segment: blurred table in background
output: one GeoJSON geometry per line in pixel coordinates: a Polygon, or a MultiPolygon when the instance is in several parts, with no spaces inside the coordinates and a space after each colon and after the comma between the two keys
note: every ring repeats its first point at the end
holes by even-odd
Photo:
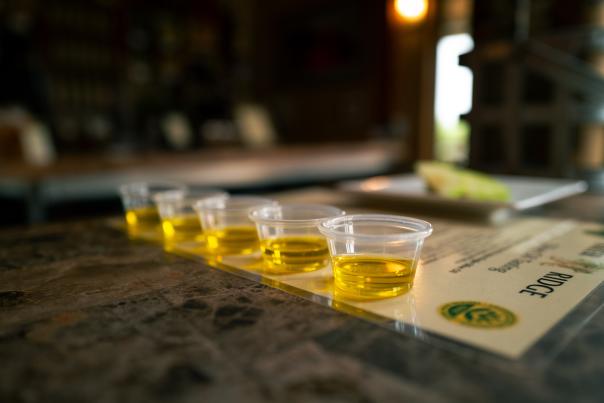
{"type": "Polygon", "coordinates": [[[28,222],[44,221],[48,206],[64,202],[117,198],[117,187],[122,183],[150,180],[167,180],[183,182],[194,185],[232,189],[260,189],[275,186],[292,186],[340,180],[354,177],[375,175],[385,172],[400,161],[402,153],[398,144],[391,142],[364,142],[295,146],[285,146],[256,150],[235,148],[225,149],[209,149],[185,153],[152,153],[133,155],[81,155],[60,158],[56,163],[43,167],[36,167],[19,162],[10,162],[0,166],[0,198],[22,199],[26,204],[28,222]]]}

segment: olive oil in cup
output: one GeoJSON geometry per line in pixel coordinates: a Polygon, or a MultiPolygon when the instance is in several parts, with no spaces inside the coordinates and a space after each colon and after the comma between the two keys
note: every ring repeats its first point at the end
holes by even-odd
{"type": "Polygon", "coordinates": [[[260,251],[260,243],[255,226],[248,216],[249,212],[254,208],[258,207],[274,205],[275,201],[265,198],[253,196],[232,196],[228,197],[215,197],[195,202],[195,208],[201,221],[206,240],[206,248],[209,253],[216,256],[247,255],[260,251]]]}
{"type": "Polygon", "coordinates": [[[228,197],[227,193],[223,191],[215,189],[202,189],[191,188],[184,190],[175,190],[158,193],[154,196],[154,200],[157,206],[161,220],[165,243],[177,243],[200,244],[205,242],[205,240],[200,220],[194,208],[194,204],[198,201],[214,197],[228,197]]]}
{"type": "Polygon", "coordinates": [[[255,222],[259,237],[265,270],[270,273],[281,274],[313,271],[325,267],[329,261],[329,252],[325,237],[319,232],[318,227],[322,220],[343,215],[344,211],[332,206],[316,204],[283,204],[285,205],[263,206],[252,210],[249,215],[250,219],[255,222]]]}
{"type": "Polygon", "coordinates": [[[161,232],[161,224],[158,210],[152,198],[158,193],[168,191],[185,191],[186,186],[182,184],[166,182],[135,182],[120,186],[119,191],[124,209],[125,213],[125,217],[129,233],[135,235],[143,233],[156,232],[161,232]]]}
{"type": "Polygon", "coordinates": [[[334,275],[334,284],[337,296],[359,300],[368,300],[392,297],[403,294],[412,288],[423,242],[432,232],[431,224],[422,220],[394,215],[360,214],[335,218],[322,222],[319,229],[327,237],[334,275]]]}

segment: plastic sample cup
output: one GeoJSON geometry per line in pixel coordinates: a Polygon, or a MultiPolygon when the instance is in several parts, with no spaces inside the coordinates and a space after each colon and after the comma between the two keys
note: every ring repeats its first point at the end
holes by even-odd
{"type": "Polygon", "coordinates": [[[216,189],[189,189],[183,190],[174,190],[157,193],[153,198],[157,206],[166,243],[167,242],[190,242],[199,243],[204,242],[204,237],[199,217],[194,208],[194,204],[200,200],[215,197],[229,197],[226,192],[216,189]]]}
{"type": "Polygon", "coordinates": [[[327,237],[334,274],[334,282],[336,293],[344,297],[363,300],[393,297],[407,292],[412,286],[424,239],[432,233],[432,224],[422,220],[402,216],[373,214],[360,214],[335,218],[322,222],[318,229],[327,237]]]}
{"type": "Polygon", "coordinates": [[[153,200],[154,195],[161,192],[170,191],[183,191],[187,188],[183,184],[164,182],[137,182],[122,185],[119,189],[127,223],[129,232],[134,233],[150,231],[160,231],[160,219],[158,211],[153,200]]]}
{"type": "Polygon", "coordinates": [[[195,208],[200,218],[206,239],[206,248],[209,253],[216,256],[245,255],[258,251],[260,247],[258,235],[254,224],[248,217],[249,212],[256,207],[276,204],[274,200],[253,196],[231,196],[226,198],[222,197],[209,198],[195,203],[195,208]]]}
{"type": "Polygon", "coordinates": [[[255,222],[259,237],[265,270],[276,274],[313,271],[325,267],[329,260],[329,253],[325,237],[320,233],[318,227],[321,222],[326,219],[343,215],[344,211],[332,206],[316,204],[287,204],[258,207],[250,212],[250,219],[255,222]]]}

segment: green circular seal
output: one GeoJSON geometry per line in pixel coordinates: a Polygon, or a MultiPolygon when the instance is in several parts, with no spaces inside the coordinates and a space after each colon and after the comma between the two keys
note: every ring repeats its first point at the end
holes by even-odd
{"type": "Polygon", "coordinates": [[[516,315],[507,309],[491,304],[473,301],[461,301],[448,303],[439,308],[440,314],[448,320],[467,326],[482,328],[501,328],[514,325],[517,321],[516,315]]]}

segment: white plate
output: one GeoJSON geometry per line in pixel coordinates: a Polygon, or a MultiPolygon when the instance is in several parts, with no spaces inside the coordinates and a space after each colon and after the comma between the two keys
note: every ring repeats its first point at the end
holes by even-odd
{"type": "Polygon", "coordinates": [[[344,182],[339,185],[341,190],[363,196],[370,196],[402,202],[411,202],[416,205],[420,203],[428,207],[441,207],[452,208],[457,211],[464,210],[468,212],[482,214],[503,210],[518,211],[541,205],[573,195],[584,192],[588,187],[585,181],[527,177],[499,176],[492,176],[508,186],[511,193],[511,200],[506,202],[482,201],[463,199],[452,199],[443,197],[433,193],[427,189],[423,180],[416,175],[408,174],[409,175],[382,176],[361,180],[344,182]]]}

